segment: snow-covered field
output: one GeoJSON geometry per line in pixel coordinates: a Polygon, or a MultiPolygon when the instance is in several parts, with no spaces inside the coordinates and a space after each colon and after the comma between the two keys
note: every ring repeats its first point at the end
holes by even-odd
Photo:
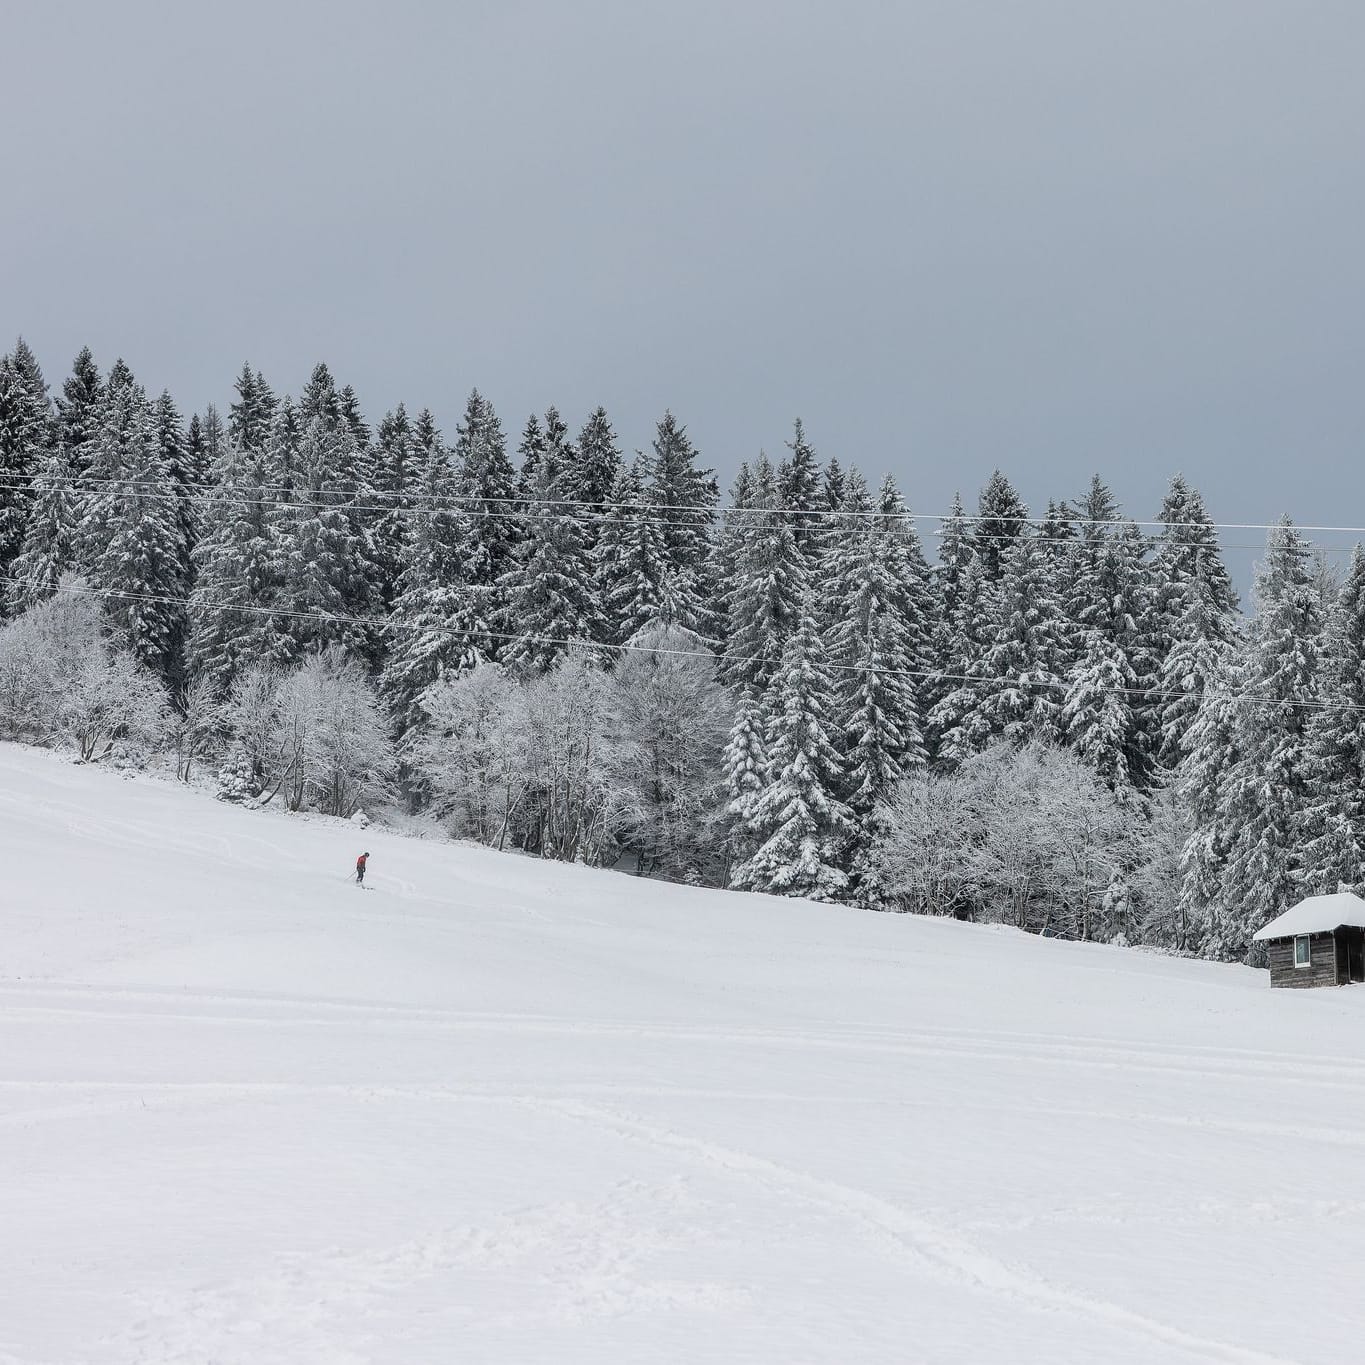
{"type": "Polygon", "coordinates": [[[221,805],[203,795],[0,747],[0,1361],[11,1362],[779,1362],[1357,1362],[1364,1353],[1365,990],[1270,993],[1264,974],[990,929],[709,892],[221,805]],[[348,867],[369,847],[372,891],[347,885],[348,867]]]}

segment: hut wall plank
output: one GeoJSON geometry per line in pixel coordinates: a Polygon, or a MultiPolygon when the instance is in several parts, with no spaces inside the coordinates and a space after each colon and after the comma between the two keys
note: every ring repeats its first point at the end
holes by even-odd
{"type": "Polygon", "coordinates": [[[1293,960],[1293,939],[1274,940],[1269,945],[1271,985],[1278,988],[1311,988],[1338,985],[1335,942],[1334,936],[1331,932],[1312,935],[1312,966],[1305,968],[1295,968],[1293,960]]]}

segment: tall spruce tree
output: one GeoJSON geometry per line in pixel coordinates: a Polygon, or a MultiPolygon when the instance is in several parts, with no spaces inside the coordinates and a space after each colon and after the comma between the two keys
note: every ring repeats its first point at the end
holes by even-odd
{"type": "Polygon", "coordinates": [[[998,588],[987,583],[984,564],[973,548],[957,583],[951,617],[942,618],[936,638],[935,663],[929,682],[933,701],[925,715],[931,751],[940,764],[951,768],[984,748],[992,736],[991,724],[981,707],[987,693],[982,681],[987,653],[991,646],[998,588]]]}
{"type": "Polygon", "coordinates": [[[947,516],[941,520],[938,535],[938,561],[932,572],[929,665],[930,675],[921,689],[931,751],[936,748],[938,735],[932,716],[936,708],[959,684],[953,674],[963,674],[979,651],[968,648],[967,631],[972,623],[964,621],[962,615],[963,577],[976,554],[960,493],[955,493],[947,516]]]}
{"type": "Polygon", "coordinates": [[[538,415],[532,412],[524,426],[518,449],[519,464],[517,478],[517,489],[522,498],[529,501],[533,495],[539,469],[545,450],[545,434],[538,415]]]}
{"type": "Polygon", "coordinates": [[[797,545],[809,560],[815,555],[822,538],[822,529],[819,514],[825,509],[820,466],[814,450],[806,438],[802,421],[799,417],[795,420],[793,439],[786,444],[792,455],[780,465],[779,490],[782,504],[791,523],[797,545]]]}
{"type": "Polygon", "coordinates": [[[844,502],[846,483],[846,476],[837,456],[831,456],[826,462],[823,474],[822,485],[823,496],[821,502],[822,510],[826,513],[833,513],[839,511],[844,502]]]}
{"type": "Polygon", "coordinates": [[[595,545],[588,551],[594,576],[596,600],[601,612],[601,641],[622,646],[640,630],[666,617],[670,606],[662,529],[659,516],[645,495],[643,458],[638,456],[629,469],[621,471],[610,493],[611,507],[599,531],[595,545]]]}
{"type": "Polygon", "coordinates": [[[273,391],[261,373],[244,364],[243,368],[234,384],[236,398],[229,407],[227,437],[244,451],[263,450],[269,438],[275,417],[278,401],[273,391]]]}
{"type": "MultiPolygon", "coordinates": [[[[1118,508],[1106,486],[1096,477],[1080,510],[1084,518],[1075,548],[1067,617],[1074,628],[1062,646],[1060,664],[1086,694],[1083,712],[1069,728],[1072,734],[1089,734],[1102,712],[1109,721],[1121,713],[1126,717],[1121,769],[1126,779],[1115,790],[1147,790],[1153,777],[1161,727],[1160,700],[1150,695],[1159,684],[1160,661],[1154,637],[1155,588],[1145,537],[1134,523],[1117,521],[1118,508]],[[1105,705],[1093,691],[1105,678],[1127,678],[1125,695],[1105,705]],[[1094,642],[1095,635],[1104,642],[1103,650],[1094,642]]],[[[1110,766],[1106,758],[1102,775],[1111,780],[1110,766]]]]}
{"type": "Polygon", "coordinates": [[[761,790],[753,797],[748,819],[757,847],[732,873],[732,884],[740,888],[825,901],[840,899],[849,881],[842,865],[851,828],[850,813],[835,794],[843,779],[838,755],[830,735],[835,704],[834,688],[812,612],[808,606],[788,643],[769,699],[765,733],[766,769],[761,790]]]}
{"type": "Polygon", "coordinates": [[[778,671],[788,639],[797,627],[810,584],[810,570],[783,505],[775,470],[762,452],[754,466],[747,508],[737,525],[735,560],[729,594],[729,618],[722,663],[722,677],[731,685],[763,696],[778,671]]]}
{"type": "Polygon", "coordinates": [[[1028,509],[1006,476],[997,468],[979,494],[977,519],[972,528],[973,545],[982,562],[987,583],[995,584],[1004,575],[1006,558],[1011,546],[1029,530],[1028,509]]]}
{"type": "Polygon", "coordinates": [[[1191,829],[1180,855],[1180,884],[1176,903],[1174,947],[1218,956],[1223,934],[1212,935],[1211,928],[1228,920],[1225,873],[1234,831],[1226,820],[1230,812],[1223,798],[1228,775],[1241,765],[1238,718],[1243,686],[1243,663],[1230,646],[1217,646],[1199,692],[1199,707],[1184,736],[1182,757],[1176,775],[1176,793],[1191,829]]]}
{"type": "Polygon", "coordinates": [[[1323,606],[1311,569],[1308,545],[1286,517],[1269,534],[1266,560],[1256,580],[1257,616],[1250,631],[1234,724],[1237,760],[1223,773],[1219,789],[1219,824],[1227,833],[1228,850],[1219,902],[1210,927],[1209,945],[1215,956],[1239,958],[1247,954],[1252,933],[1294,899],[1302,886],[1301,815],[1309,790],[1308,724],[1322,682],[1323,606]]]}
{"type": "Polygon", "coordinates": [[[1190,752],[1190,731],[1199,712],[1207,683],[1223,668],[1222,657],[1234,638],[1233,623],[1224,609],[1217,583],[1205,578],[1201,561],[1196,563],[1193,575],[1172,585],[1158,584],[1175,625],[1160,665],[1156,699],[1158,719],[1157,760],[1168,773],[1178,771],[1190,752]]]}
{"type": "Polygon", "coordinates": [[[664,522],[664,546],[670,596],[676,623],[714,640],[721,632],[717,610],[718,585],[714,582],[711,533],[720,491],[712,470],[698,467],[696,451],[686,431],[670,411],[657,424],[650,467],[650,495],[664,522]]]}
{"type": "Polygon", "coordinates": [[[1018,745],[1037,735],[1055,741],[1061,737],[1061,716],[1064,613],[1048,571],[1047,558],[1036,536],[1026,536],[1013,540],[1004,559],[1002,578],[991,598],[990,641],[978,665],[969,671],[982,691],[976,708],[980,734],[978,744],[998,735],[1018,745]]]}
{"type": "Polygon", "coordinates": [[[31,484],[50,446],[52,427],[46,388],[25,356],[26,346],[23,353],[0,355],[0,576],[7,575],[14,560],[20,555],[33,494],[31,484]]]}
{"type": "Polygon", "coordinates": [[[850,808],[855,821],[845,855],[851,875],[850,894],[858,903],[880,909],[887,893],[872,851],[880,826],[880,805],[908,772],[925,765],[927,753],[920,695],[928,643],[924,619],[926,567],[911,525],[900,512],[893,484],[884,487],[879,506],[888,515],[848,525],[843,546],[828,551],[821,594],[840,605],[826,625],[827,651],[835,676],[839,721],[838,744],[845,781],[838,793],[850,808]]]}
{"type": "Polygon", "coordinates": [[[32,483],[32,498],[20,553],[11,566],[6,605],[12,614],[17,614],[54,595],[63,576],[75,567],[79,526],[86,506],[81,499],[71,449],[59,441],[45,453],[32,483]]]}
{"type": "MultiPolygon", "coordinates": [[[[7,601],[10,611],[20,612],[52,595],[64,574],[76,567],[81,522],[88,508],[89,492],[88,476],[92,446],[98,433],[104,386],[89,348],[82,348],[57,400],[55,425],[50,427],[50,439],[35,473],[31,489],[32,496],[19,555],[12,565],[7,601]]],[[[40,378],[26,380],[30,391],[43,384],[40,378]]],[[[16,365],[21,374],[29,367],[21,362],[16,365]]]]}
{"type": "Polygon", "coordinates": [[[425,719],[423,696],[436,682],[472,669],[486,657],[490,624],[478,615],[480,600],[471,590],[472,568],[468,555],[479,545],[459,496],[460,478],[430,412],[420,412],[413,429],[413,459],[417,498],[402,548],[398,591],[385,626],[388,649],[380,689],[399,737],[421,725],[425,719]]]}
{"type": "Polygon", "coordinates": [[[180,681],[186,586],[184,579],[185,547],[176,494],[158,436],[157,415],[140,385],[119,382],[108,389],[100,416],[100,428],[92,463],[93,495],[82,526],[89,583],[104,598],[106,613],[139,660],[162,675],[169,684],[180,681]]]}
{"type": "Polygon", "coordinates": [[[1333,892],[1340,882],[1358,887],[1365,879],[1365,550],[1357,543],[1347,574],[1330,612],[1325,637],[1319,708],[1309,714],[1306,736],[1306,797],[1299,816],[1305,892],[1333,892]]]}
{"type": "Polygon", "coordinates": [[[200,541],[195,550],[195,584],[190,597],[188,661],[190,677],[207,679],[221,697],[243,671],[255,664],[284,663],[293,647],[274,611],[280,606],[282,553],[279,543],[280,521],[277,506],[280,498],[266,451],[267,440],[251,449],[227,439],[225,426],[215,409],[208,409],[204,424],[206,453],[211,455],[211,490],[204,500],[200,541]]]}
{"type": "Polygon", "coordinates": [[[1088,633],[1085,653],[1070,669],[1062,707],[1061,726],[1064,739],[1082,761],[1092,768],[1124,804],[1132,802],[1146,774],[1134,770],[1133,739],[1135,730],[1134,705],[1138,695],[1137,678],[1123,649],[1104,632],[1092,628],[1088,633]]]}
{"type": "Polygon", "coordinates": [[[563,483],[564,495],[580,518],[586,549],[593,556],[611,518],[615,490],[625,468],[616,436],[604,408],[599,406],[590,415],[580,430],[563,483]]]}
{"type": "Polygon", "coordinates": [[[592,567],[573,508],[564,505],[561,488],[562,474],[555,476],[552,461],[543,458],[536,467],[526,506],[526,535],[513,566],[500,581],[504,604],[500,629],[505,638],[503,661],[523,677],[546,672],[576,642],[590,642],[601,638],[602,626],[595,598],[592,567]]]}
{"type": "MultiPolygon", "coordinates": [[[[467,401],[464,417],[457,429],[455,452],[473,537],[469,557],[471,590],[477,600],[475,610],[481,619],[492,622],[503,614],[502,577],[511,569],[517,541],[516,477],[507,454],[505,439],[499,419],[491,404],[475,389],[467,401]]],[[[488,641],[492,657],[500,657],[500,641],[488,641]]]]}
{"type": "Polygon", "coordinates": [[[426,470],[420,469],[424,456],[404,405],[400,402],[397,408],[382,418],[376,432],[372,464],[374,506],[379,510],[370,514],[381,601],[386,608],[391,606],[399,590],[398,580],[405,567],[404,549],[414,509],[413,486],[426,470]]]}
{"type": "Polygon", "coordinates": [[[753,476],[749,463],[742,460],[730,490],[729,502],[722,514],[720,527],[715,540],[714,559],[717,590],[715,606],[723,626],[728,631],[735,579],[743,537],[743,527],[753,495],[753,476]]]}
{"type": "MultiPolygon", "coordinates": [[[[200,535],[200,488],[196,480],[195,462],[190,449],[188,434],[175,403],[168,391],[164,391],[154,404],[154,418],[163,471],[173,496],[180,551],[177,576],[182,592],[188,593],[193,584],[194,571],[193,552],[200,535]]],[[[177,641],[177,652],[183,647],[183,641],[177,641]]]]}
{"type": "Polygon", "coordinates": [[[57,420],[57,441],[66,451],[66,462],[76,479],[82,496],[86,493],[84,480],[88,472],[98,427],[99,414],[104,394],[104,383],[89,347],[84,347],[75,359],[71,375],[64,381],[61,394],[56,398],[57,420]]]}
{"type": "Polygon", "coordinates": [[[741,691],[735,718],[723,758],[726,789],[729,798],[726,811],[729,828],[727,839],[727,885],[735,885],[734,874],[759,846],[756,819],[758,800],[763,791],[768,771],[768,762],[764,739],[764,708],[762,696],[751,686],[741,691]]]}
{"type": "Polygon", "coordinates": [[[1179,474],[1172,479],[1158,515],[1162,525],[1154,556],[1158,581],[1168,584],[1183,584],[1198,574],[1204,579],[1210,604],[1220,616],[1230,618],[1237,610],[1237,595],[1223,562],[1216,528],[1208,514],[1201,495],[1179,474]]]}
{"type": "Polygon", "coordinates": [[[369,653],[373,645],[374,615],[378,607],[378,582],[371,545],[356,514],[360,455],[352,425],[343,417],[329,416],[329,402],[324,394],[321,402],[300,404],[300,416],[313,411],[299,444],[297,480],[290,500],[274,504],[275,544],[279,555],[277,575],[280,626],[292,642],[295,657],[335,643],[360,656],[369,653]]]}

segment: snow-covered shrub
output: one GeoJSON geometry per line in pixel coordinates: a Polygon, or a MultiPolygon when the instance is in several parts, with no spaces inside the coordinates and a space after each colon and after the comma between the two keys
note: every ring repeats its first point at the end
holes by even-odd
{"type": "Polygon", "coordinates": [[[609,723],[608,682],[605,674],[588,654],[574,653],[565,657],[549,672],[527,684],[525,742],[518,754],[524,759],[527,796],[521,807],[520,843],[530,851],[562,860],[599,864],[614,861],[618,851],[614,835],[631,800],[617,781],[618,753],[609,723]]]}
{"type": "Polygon", "coordinates": [[[886,880],[904,908],[930,912],[977,915],[1030,928],[1048,927],[1083,939],[1112,926],[1104,923],[1105,893],[1135,860],[1136,812],[1118,799],[1096,773],[1072,753],[1036,739],[1018,748],[1001,742],[968,759],[951,775],[916,774],[901,785],[883,810],[884,827],[874,852],[884,868],[886,880]]]}
{"type": "Polygon", "coordinates": [[[0,630],[0,727],[7,738],[42,744],[69,742],[84,762],[104,756],[121,739],[137,754],[156,743],[164,733],[168,712],[165,692],[155,676],[105,637],[98,600],[84,594],[79,580],[67,579],[56,596],[37,605],[0,630]]]}
{"type": "Polygon", "coordinates": [[[607,717],[615,737],[610,770],[622,798],[616,831],[619,842],[635,854],[637,871],[700,882],[704,868],[714,868],[723,845],[726,793],[722,761],[735,704],[732,694],[716,680],[717,665],[700,636],[681,627],[655,624],[637,633],[606,680],[607,717]]]}
{"type": "Polygon", "coordinates": [[[435,808],[450,819],[453,834],[501,847],[505,844],[513,819],[518,816],[531,781],[526,749],[528,725],[525,691],[501,665],[482,663],[468,672],[443,677],[424,692],[421,703],[429,723],[411,741],[406,755],[431,784],[435,808]]]}
{"type": "Polygon", "coordinates": [[[237,676],[222,707],[222,720],[232,739],[232,749],[219,774],[220,793],[225,799],[241,800],[258,795],[264,790],[269,774],[277,768],[275,748],[278,710],[278,694],[283,675],[277,667],[258,664],[237,676]]]}
{"type": "Polygon", "coordinates": [[[219,799],[236,803],[246,802],[259,795],[259,787],[256,781],[250,757],[242,747],[234,746],[217,772],[217,794],[219,799]]]}
{"type": "Polygon", "coordinates": [[[278,747],[290,767],[283,777],[291,809],[298,810],[306,803],[325,814],[348,817],[363,803],[390,801],[396,760],[380,706],[363,667],[337,646],[307,657],[302,666],[284,679],[279,690],[278,747]]]}
{"type": "Polygon", "coordinates": [[[232,736],[234,755],[219,773],[220,795],[230,800],[260,794],[268,801],[280,794],[291,811],[310,808],[347,818],[361,806],[391,799],[394,756],[376,697],[361,666],[336,646],[308,656],[298,669],[289,673],[270,666],[253,667],[237,679],[222,710],[232,736]]]}
{"type": "Polygon", "coordinates": [[[204,674],[190,681],[180,694],[170,729],[175,748],[177,778],[189,782],[194,761],[205,758],[221,746],[224,722],[224,709],[211,679],[204,674]]]}

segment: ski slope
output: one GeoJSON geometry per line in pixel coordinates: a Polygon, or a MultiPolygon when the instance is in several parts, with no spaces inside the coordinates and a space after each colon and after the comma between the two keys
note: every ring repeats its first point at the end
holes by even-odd
{"type": "Polygon", "coordinates": [[[0,1361],[344,1365],[354,1362],[932,1362],[936,1363],[1359,1362],[1365,1321],[1358,1271],[1365,1262],[1365,990],[1270,993],[1264,974],[986,928],[683,888],[317,820],[236,809],[171,784],[76,766],[55,756],[0,745],[0,1361]],[[360,849],[371,850],[370,891],[346,881],[360,849]]]}

